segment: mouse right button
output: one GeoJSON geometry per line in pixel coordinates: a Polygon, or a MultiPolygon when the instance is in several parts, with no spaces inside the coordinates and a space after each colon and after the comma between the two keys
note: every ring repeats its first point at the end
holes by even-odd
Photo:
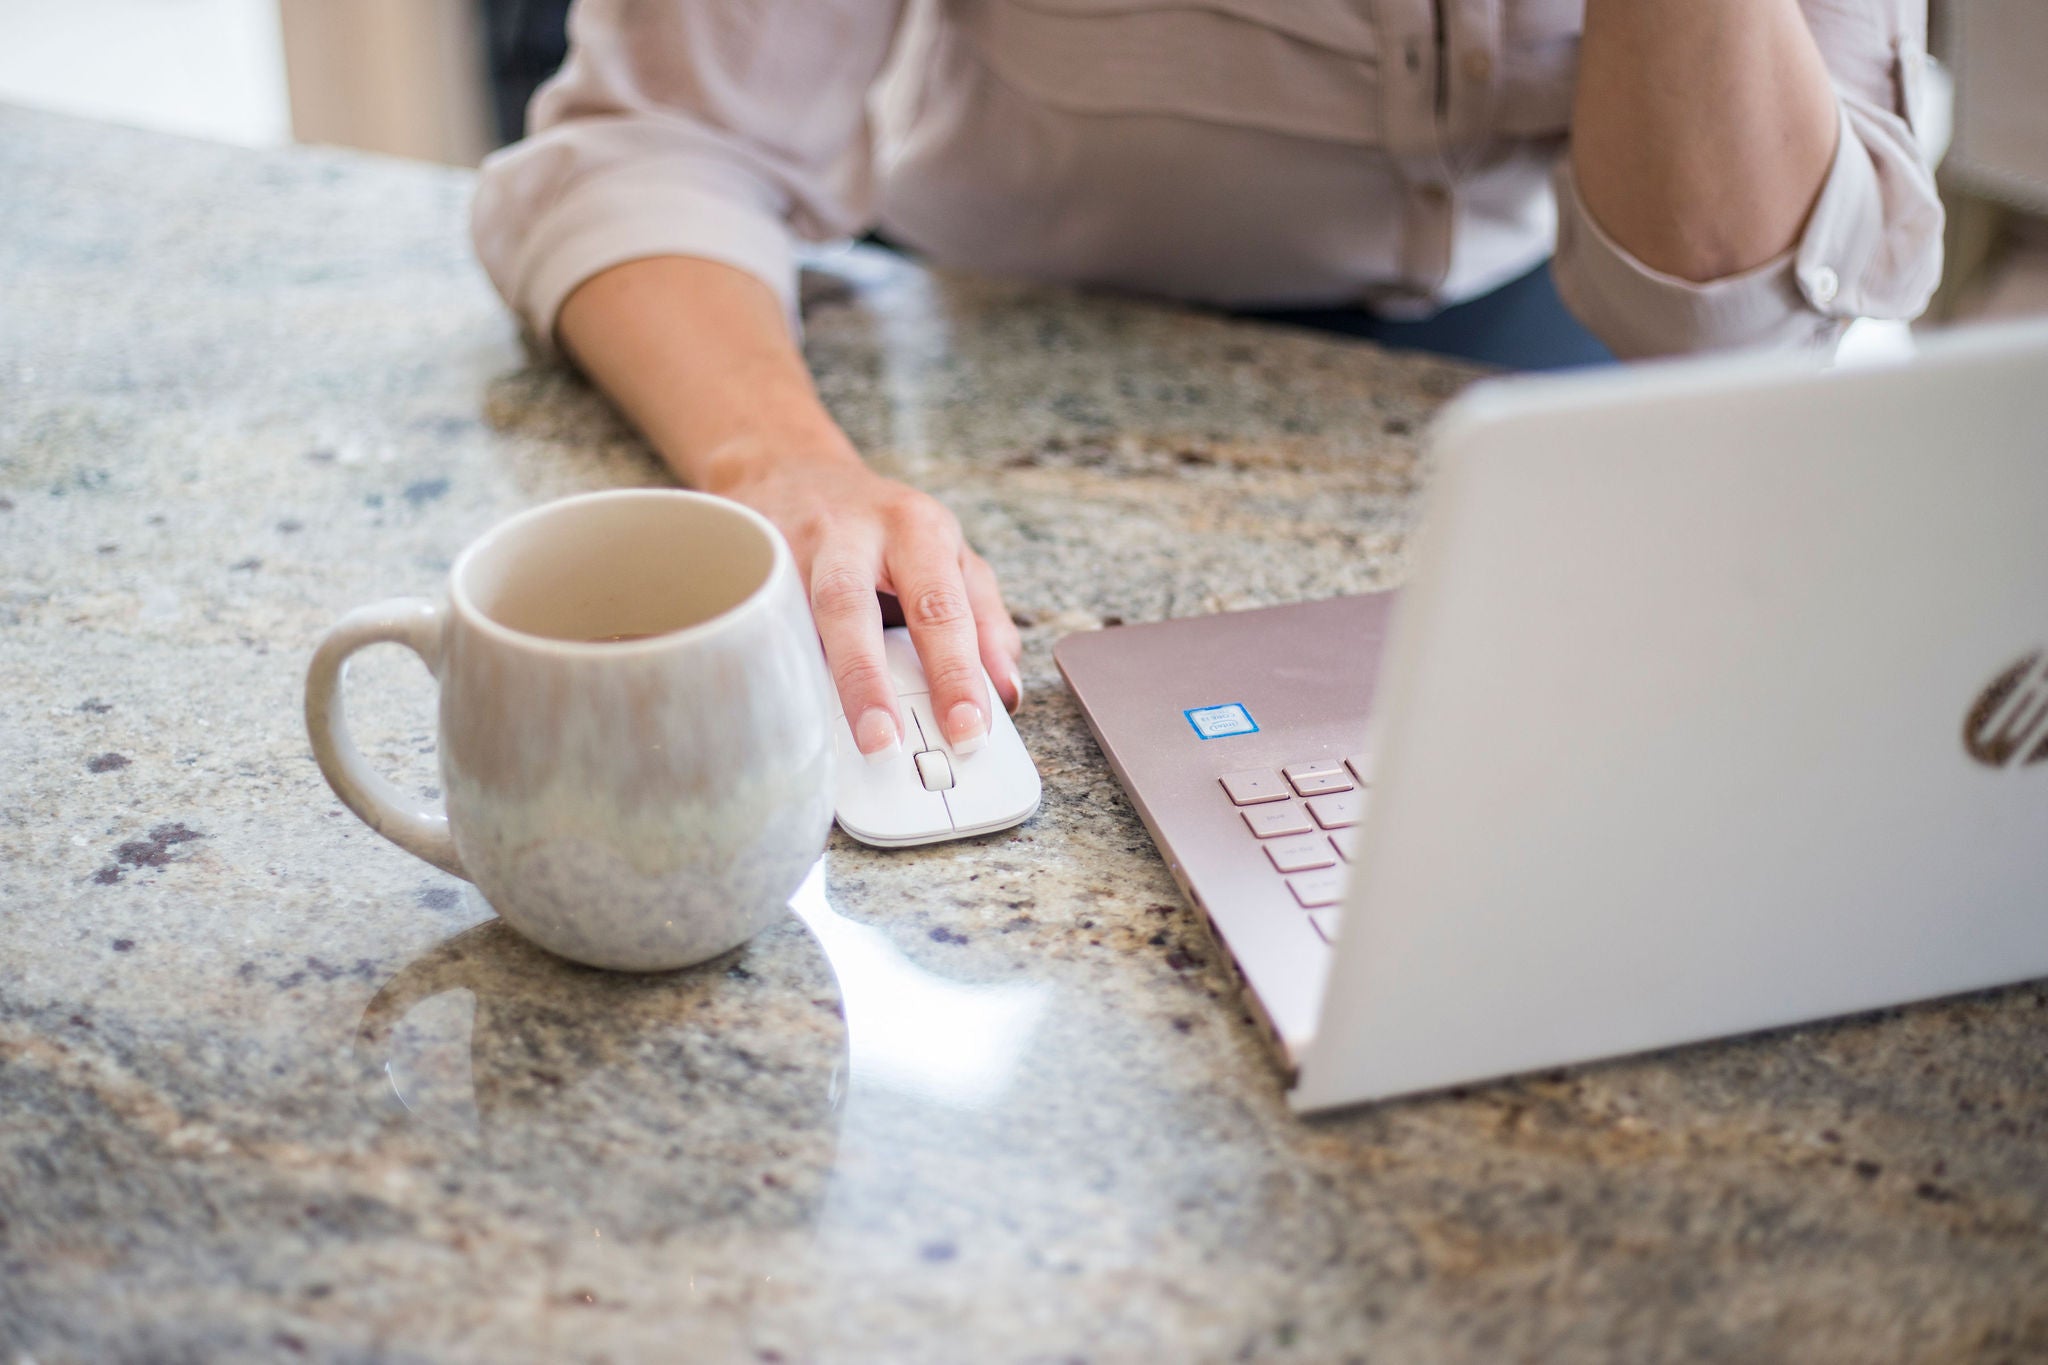
{"type": "MultiPolygon", "coordinates": [[[[987,745],[968,756],[950,755],[955,786],[943,793],[957,833],[965,835],[1002,829],[1026,818],[1039,806],[1041,791],[1040,777],[1007,712],[998,707],[992,717],[987,745]]],[[[913,706],[923,699],[912,699],[913,706]]]]}

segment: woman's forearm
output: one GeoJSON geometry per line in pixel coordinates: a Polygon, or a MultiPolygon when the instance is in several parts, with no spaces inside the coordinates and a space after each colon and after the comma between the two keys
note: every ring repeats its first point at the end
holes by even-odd
{"type": "Polygon", "coordinates": [[[686,485],[714,491],[754,475],[760,461],[858,463],[859,456],[823,408],[774,293],[753,276],[714,261],[684,257],[657,257],[625,263],[594,276],[573,291],[559,313],[558,333],[565,350],[629,417],[686,485]]]}
{"type": "Polygon", "coordinates": [[[1836,102],[1827,69],[1795,0],[1587,0],[1572,132],[1573,167],[1580,195],[1590,215],[1619,245],[1651,268],[1695,282],[1722,278],[1767,262],[1795,245],[1830,170],[1838,133],[1836,102]]]}

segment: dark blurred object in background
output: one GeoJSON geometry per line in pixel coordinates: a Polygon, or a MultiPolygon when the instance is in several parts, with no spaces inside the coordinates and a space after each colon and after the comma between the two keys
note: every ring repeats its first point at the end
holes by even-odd
{"type": "Polygon", "coordinates": [[[485,29],[486,57],[497,140],[500,146],[517,140],[524,135],[525,110],[536,88],[559,68],[567,52],[566,22],[571,0],[481,0],[485,29]]]}
{"type": "Polygon", "coordinates": [[[2048,312],[2048,79],[2048,7],[2039,0],[1934,0],[1930,14],[1932,47],[1953,81],[1952,137],[1937,175],[1947,213],[1944,280],[1927,314],[1931,323],[2048,312]]]}
{"type": "Polygon", "coordinates": [[[1937,49],[1953,77],[1955,87],[1954,132],[1944,168],[1958,184],[2032,214],[2048,213],[2048,82],[2048,7],[2039,0],[1950,0],[1938,7],[1937,49]]]}

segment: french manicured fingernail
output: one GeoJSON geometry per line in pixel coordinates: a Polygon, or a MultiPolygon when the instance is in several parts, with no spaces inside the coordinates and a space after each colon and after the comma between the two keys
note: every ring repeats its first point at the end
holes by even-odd
{"type": "Polygon", "coordinates": [[[1007,678],[1012,700],[1009,708],[1013,713],[1021,707],[1023,693],[1021,677],[1014,667],[1009,672],[1007,678]]]}
{"type": "Polygon", "coordinates": [[[874,707],[863,713],[855,729],[856,745],[870,764],[881,764],[896,758],[901,752],[900,734],[893,718],[885,708],[874,707]]]}
{"type": "Polygon", "coordinates": [[[986,742],[987,720],[981,708],[970,702],[956,703],[948,713],[946,723],[950,745],[956,754],[964,756],[978,751],[986,742]]]}

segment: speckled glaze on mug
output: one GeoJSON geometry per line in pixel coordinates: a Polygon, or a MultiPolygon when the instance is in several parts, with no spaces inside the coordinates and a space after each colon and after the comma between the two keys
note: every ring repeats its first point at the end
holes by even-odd
{"type": "Polygon", "coordinates": [[[734,948],[777,917],[821,851],[833,815],[832,697],[820,647],[788,546],[765,518],[726,499],[673,490],[626,490],[573,497],[530,510],[492,529],[456,560],[444,602],[404,598],[353,611],[325,636],[309,668],[305,713],[316,759],[339,798],[371,827],[426,861],[473,882],[510,926],[554,953],[595,966],[649,972],[694,964],[734,948]],[[340,686],[347,658],[364,645],[389,641],[415,649],[440,684],[439,755],[446,814],[407,797],[368,767],[348,736],[340,686]]]}

